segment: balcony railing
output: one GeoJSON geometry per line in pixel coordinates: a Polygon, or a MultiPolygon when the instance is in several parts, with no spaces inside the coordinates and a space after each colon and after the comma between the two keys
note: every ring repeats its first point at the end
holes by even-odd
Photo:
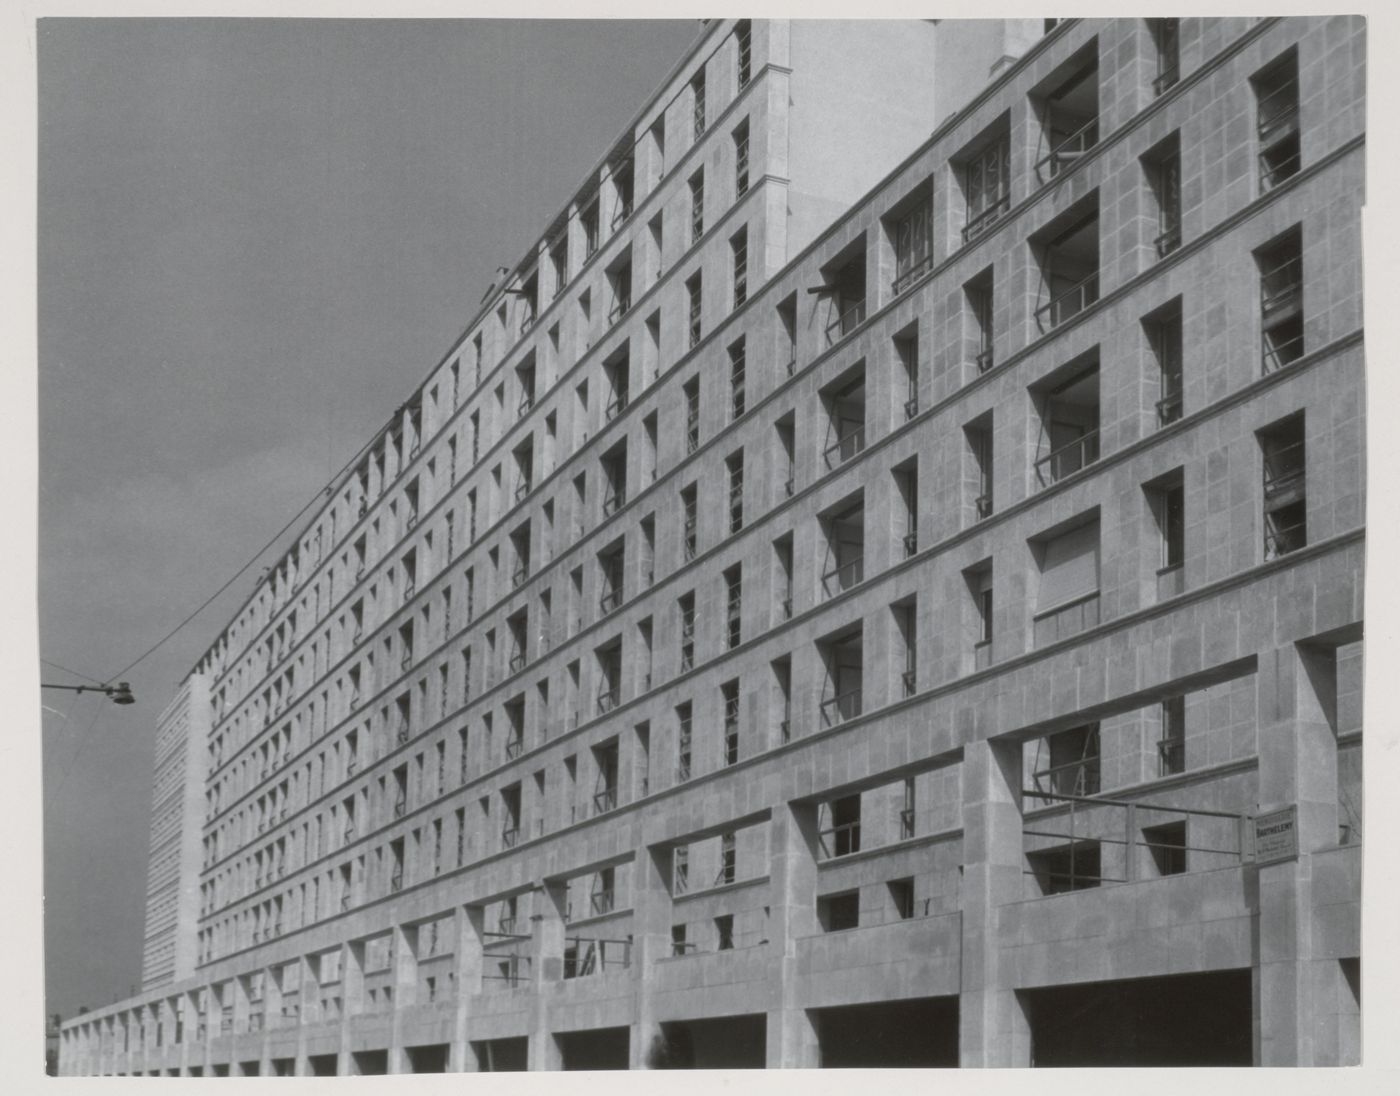
{"type": "Polygon", "coordinates": [[[918,415],[919,407],[919,400],[917,394],[913,394],[907,398],[904,404],[904,413],[906,421],[911,420],[918,415]]]}
{"type": "Polygon", "coordinates": [[[566,980],[604,972],[610,969],[627,969],[630,965],[631,940],[592,939],[573,937],[565,940],[566,951],[564,956],[563,973],[566,980]]]}
{"type": "Polygon", "coordinates": [[[1038,161],[1035,166],[1037,177],[1043,182],[1056,177],[1066,168],[1078,160],[1082,155],[1096,144],[1098,139],[1098,119],[1093,118],[1051,147],[1049,152],[1038,161]]]}
{"type": "Polygon", "coordinates": [[[605,421],[611,421],[623,412],[629,404],[629,393],[625,389],[617,392],[605,407],[605,421]]]}
{"type": "Polygon", "coordinates": [[[783,485],[784,497],[792,497],[795,492],[795,473],[790,473],[783,485]]]}
{"type": "Polygon", "coordinates": [[[1179,223],[1173,223],[1154,239],[1154,247],[1159,258],[1163,258],[1178,248],[1182,240],[1182,231],[1179,223]]]}
{"type": "Polygon", "coordinates": [[[834,469],[863,450],[865,446],[865,427],[861,425],[842,436],[835,442],[824,450],[824,459],[828,469],[834,469]]]}
{"type": "Polygon", "coordinates": [[[390,890],[395,893],[402,890],[404,882],[402,868],[393,870],[390,880],[390,890]]]}
{"type": "Polygon", "coordinates": [[[933,257],[931,252],[896,277],[892,284],[892,293],[896,296],[903,292],[920,277],[932,269],[933,257]]]}
{"type": "Polygon", "coordinates": [[[797,364],[797,357],[794,349],[784,367],[786,376],[790,378],[795,375],[797,364]]]}
{"type": "Polygon", "coordinates": [[[866,313],[866,302],[862,299],[854,302],[828,324],[825,330],[827,344],[832,345],[840,338],[848,334],[864,321],[866,313]]]}
{"type": "Polygon", "coordinates": [[[503,848],[514,848],[519,841],[520,830],[518,826],[508,826],[502,829],[501,835],[503,848]]]}
{"type": "Polygon", "coordinates": [[[829,859],[860,851],[860,841],[861,823],[859,819],[819,831],[819,843],[820,859],[829,859]]]}
{"type": "Polygon", "coordinates": [[[1088,796],[1097,795],[1100,789],[1100,759],[1098,754],[1070,762],[1035,771],[1032,776],[1035,794],[1047,793],[1053,795],[1088,796]]]}
{"type": "Polygon", "coordinates": [[[1023,791],[1024,796],[1043,801],[1048,805],[1065,804],[1069,809],[1046,820],[1064,819],[1065,830],[1023,829],[1025,837],[1059,842],[1054,848],[1113,845],[1123,846],[1125,854],[1111,858],[1126,869],[1121,876],[1102,875],[1102,860],[1097,856],[1087,864],[1095,870],[1079,872],[1071,854],[1067,872],[1031,868],[1025,874],[1037,877],[1047,893],[1132,881],[1137,877],[1140,859],[1136,851],[1139,846],[1181,857],[1177,871],[1212,869],[1244,864],[1249,858],[1247,837],[1249,815],[1233,812],[1183,808],[1159,804],[1044,792],[1036,788],[1023,791]],[[1145,838],[1155,820],[1189,822],[1187,833],[1211,835],[1219,844],[1169,844],[1145,838]],[[1122,837],[1109,836],[1117,831],[1122,837]]]}
{"type": "Polygon", "coordinates": [[[1261,272],[1261,313],[1264,318],[1271,320],[1297,306],[1302,296],[1302,255],[1294,255],[1261,272]]]}
{"type": "Polygon", "coordinates": [[[836,567],[822,576],[823,591],[826,597],[831,597],[863,581],[863,556],[858,556],[836,567]]]}
{"type": "Polygon", "coordinates": [[[605,495],[602,506],[604,516],[610,516],[618,511],[626,503],[626,493],[625,488],[619,486],[613,488],[605,495]]]}
{"type": "Polygon", "coordinates": [[[610,325],[614,324],[624,317],[631,307],[631,303],[630,294],[619,294],[608,314],[608,321],[610,325]]]}
{"type": "Polygon", "coordinates": [[[394,802],[393,809],[393,817],[398,818],[403,817],[406,811],[406,798],[400,797],[394,802]]]}
{"type": "Polygon", "coordinates": [[[916,671],[911,669],[903,672],[901,679],[903,690],[903,697],[908,698],[914,696],[917,691],[917,676],[916,671]]]}
{"type": "Polygon", "coordinates": [[[523,752],[524,745],[523,740],[523,735],[515,734],[506,740],[505,747],[505,755],[508,760],[513,760],[519,757],[523,752]]]}
{"type": "Polygon", "coordinates": [[[918,539],[916,530],[911,530],[903,535],[902,542],[905,559],[910,558],[916,554],[918,549],[918,539]]]}
{"type": "Polygon", "coordinates": [[[780,603],[780,618],[783,620],[791,619],[794,607],[792,594],[788,593],[780,603]]]}
{"type": "Polygon", "coordinates": [[[978,520],[984,520],[992,514],[993,510],[993,501],[990,493],[985,493],[977,496],[974,500],[975,511],[978,520]]]}
{"type": "Polygon", "coordinates": [[[1166,68],[1155,78],[1152,85],[1154,96],[1159,96],[1176,84],[1179,80],[1179,67],[1176,63],[1166,68]]]}
{"type": "Polygon", "coordinates": [[[1099,459],[1099,431],[1095,429],[1039,458],[1034,464],[1040,486],[1046,486],[1080,470],[1099,459]]]}
{"type": "Polygon", "coordinates": [[[993,366],[994,362],[994,357],[992,348],[988,346],[978,352],[975,358],[975,362],[977,369],[979,375],[989,372],[993,366]]]}
{"type": "Polygon", "coordinates": [[[1298,86],[1296,80],[1288,80],[1259,98],[1257,105],[1257,133],[1261,142],[1269,142],[1295,127],[1298,114],[1298,86]]]}
{"type": "Polygon", "coordinates": [[[1264,461],[1264,497],[1271,502],[1283,502],[1294,501],[1305,481],[1305,440],[1300,440],[1271,450],[1264,461]]]}
{"type": "Polygon", "coordinates": [[[528,661],[528,657],[525,651],[521,648],[517,648],[511,655],[508,661],[508,671],[511,673],[516,673],[524,669],[528,661]]]}
{"type": "Polygon", "coordinates": [[[1265,533],[1265,561],[1277,559],[1306,545],[1306,520],[1301,520],[1286,526],[1281,526],[1267,529],[1265,533]]]}
{"type": "Polygon", "coordinates": [[[1098,300],[1099,292],[1098,272],[1095,271],[1036,309],[1035,316],[1040,332],[1047,332],[1087,308],[1098,300]]]}
{"type": "Polygon", "coordinates": [[[1167,393],[1155,404],[1159,425],[1164,426],[1174,422],[1182,416],[1183,408],[1183,398],[1180,373],[1164,378],[1164,387],[1167,393]]]}
{"type": "Polygon", "coordinates": [[[623,598],[622,588],[618,586],[608,590],[601,596],[599,603],[600,612],[604,614],[610,613],[619,607],[623,598]]]}
{"type": "Polygon", "coordinates": [[[1297,360],[1303,355],[1304,337],[1300,329],[1297,334],[1282,339],[1274,337],[1275,333],[1266,331],[1262,341],[1262,370],[1265,375],[1283,368],[1297,360]]]}
{"type": "Polygon", "coordinates": [[[616,708],[620,702],[620,685],[616,685],[604,689],[597,695],[597,709],[600,714],[604,714],[616,708]]]}
{"type": "Polygon", "coordinates": [[[1159,776],[1167,776],[1181,773],[1185,771],[1185,744],[1184,739],[1177,737],[1158,739],[1157,746],[1159,765],[1159,776]]]}
{"type": "Polygon", "coordinates": [[[512,573],[512,582],[513,588],[519,588],[527,580],[529,573],[529,568],[528,563],[520,563],[514,569],[512,573]]]}
{"type": "Polygon", "coordinates": [[[900,813],[900,840],[906,840],[912,838],[915,834],[915,829],[916,813],[913,807],[902,809],[900,813]]]}
{"type": "Polygon", "coordinates": [[[824,727],[828,728],[849,720],[860,715],[862,708],[862,689],[856,688],[823,701],[820,706],[821,717],[824,727]]]}
{"type": "Polygon", "coordinates": [[[514,494],[515,501],[520,501],[527,497],[532,488],[532,483],[528,477],[522,477],[517,485],[514,494]]]}
{"type": "MultiPolygon", "coordinates": [[[[502,982],[510,989],[530,982],[531,956],[514,952],[503,954],[488,953],[483,955],[482,981],[502,982]]],[[[509,940],[514,941],[528,941],[529,937],[510,935],[509,940]]],[[[483,933],[485,937],[500,936],[505,934],[483,933]]]]}
{"type": "Polygon", "coordinates": [[[1178,563],[1162,567],[1157,572],[1157,597],[1159,601],[1180,594],[1184,589],[1184,566],[1178,563]]]}
{"type": "Polygon", "coordinates": [[[989,229],[1010,209],[1010,195],[1008,191],[995,197],[987,206],[971,216],[962,230],[963,243],[968,243],[989,229]]]}
{"type": "Polygon", "coordinates": [[[617,804],[617,787],[607,787],[594,794],[592,802],[594,815],[601,814],[616,808],[617,804]]]}

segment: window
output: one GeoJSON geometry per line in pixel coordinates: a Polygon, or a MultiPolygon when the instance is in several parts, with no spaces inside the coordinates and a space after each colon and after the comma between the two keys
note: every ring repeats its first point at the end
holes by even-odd
{"type": "Polygon", "coordinates": [[[977,374],[981,375],[989,371],[994,364],[993,343],[993,272],[990,267],[978,276],[965,284],[964,293],[967,307],[966,316],[970,329],[968,333],[968,346],[975,362],[977,374]]]}
{"type": "Polygon", "coordinates": [[[728,352],[730,363],[731,415],[735,420],[744,414],[746,407],[746,342],[742,338],[729,347],[728,352]]]}
{"type": "Polygon", "coordinates": [[[1252,78],[1256,101],[1256,128],[1260,185],[1261,190],[1268,191],[1299,172],[1301,164],[1299,112],[1298,62],[1296,50],[1290,50],[1285,56],[1272,63],[1252,78]]]}
{"type": "Polygon", "coordinates": [[[1161,552],[1157,576],[1157,594],[1159,600],[1179,593],[1183,590],[1184,544],[1184,489],[1182,473],[1178,471],[1149,487],[1149,501],[1161,540],[1161,552]]]}
{"type": "Polygon", "coordinates": [[[634,169],[631,159],[612,165],[611,173],[615,194],[615,209],[610,228],[615,231],[633,212],[633,189],[634,169]]]}
{"type": "Polygon", "coordinates": [[[1058,217],[1031,238],[1031,245],[1039,263],[1040,283],[1037,292],[1036,322],[1039,332],[1047,333],[1094,304],[1099,299],[1099,230],[1098,195],[1096,191],[1090,198],[1058,217]]]}
{"type": "Polygon", "coordinates": [[[695,601],[694,592],[680,596],[678,604],[681,628],[680,635],[680,658],[682,671],[689,670],[694,664],[695,601]]]}
{"type": "Polygon", "coordinates": [[[691,84],[693,116],[693,136],[696,141],[703,135],[706,127],[706,87],[705,74],[703,66],[692,79],[691,84]]]}
{"type": "Polygon", "coordinates": [[[736,881],[737,865],[736,836],[732,831],[721,835],[720,854],[720,866],[715,881],[715,886],[732,884],[736,881]]]}
{"type": "Polygon", "coordinates": [[[702,334],[702,274],[697,271],[686,283],[686,287],[688,303],[688,345],[692,349],[699,344],[702,334]]]}
{"type": "Polygon", "coordinates": [[[726,766],[735,764],[739,759],[739,681],[733,680],[722,685],[722,698],[724,717],[723,759],[726,766]]]}
{"type": "Polygon", "coordinates": [[[686,382],[683,388],[683,396],[685,403],[686,448],[688,454],[696,451],[699,447],[700,433],[700,378],[697,376],[686,382]]]}
{"type": "MultiPolygon", "coordinates": [[[[682,924],[672,926],[671,933],[671,951],[673,956],[681,956],[687,954],[693,950],[693,945],[687,942],[687,926],[682,924]]],[[[682,893],[678,889],[675,893],[682,893]]]]}
{"type": "Polygon", "coordinates": [[[962,173],[966,204],[966,220],[962,232],[963,242],[970,242],[992,227],[1010,208],[1010,154],[1009,119],[1002,119],[996,126],[997,132],[966,160],[962,173]]]}
{"type": "Polygon", "coordinates": [[[994,512],[993,487],[992,412],[988,412],[964,428],[971,463],[969,489],[972,500],[972,517],[974,521],[984,520],[994,512]]]}
{"type": "Polygon", "coordinates": [[[1043,183],[1059,176],[1096,144],[1098,139],[1098,92],[1097,43],[1093,42],[1072,63],[1072,72],[1062,77],[1057,73],[1051,86],[1033,96],[1041,124],[1040,147],[1046,150],[1035,165],[1037,178],[1043,183]]]}
{"type": "Polygon", "coordinates": [[[728,528],[731,535],[739,532],[743,525],[743,507],[744,461],[742,449],[726,459],[726,470],[728,485],[728,528]]]}
{"type": "Polygon", "coordinates": [[[726,914],[715,917],[714,921],[717,938],[717,950],[732,950],[734,946],[734,919],[732,914],[726,914]]]}
{"type": "Polygon", "coordinates": [[[682,545],[684,558],[687,562],[695,558],[697,550],[697,528],[698,522],[696,485],[692,484],[681,490],[681,500],[683,523],[683,540],[682,545]]]}
{"type": "Polygon", "coordinates": [[[1078,633],[1099,623],[1099,598],[1100,534],[1098,513],[1095,509],[1090,519],[1064,531],[1045,536],[1032,544],[1040,569],[1039,589],[1034,624],[1034,645],[1039,647],[1078,633]]]}
{"type": "Polygon", "coordinates": [[[692,244],[698,241],[704,233],[704,174],[702,168],[694,174],[689,181],[690,203],[690,239],[692,244]]]}
{"type": "Polygon", "coordinates": [[[836,932],[859,927],[859,891],[852,891],[843,894],[826,896],[818,899],[818,917],[819,923],[824,932],[836,932]]]}
{"type": "Polygon", "coordinates": [[[751,78],[751,60],[752,30],[750,20],[741,20],[736,23],[734,30],[737,50],[738,89],[742,91],[748,84],[751,78]]]}
{"type": "Polygon", "coordinates": [[[919,198],[913,209],[899,217],[894,227],[895,260],[896,274],[892,288],[895,295],[900,294],[931,268],[932,262],[931,233],[931,212],[928,198],[919,198]]]}
{"type": "Polygon", "coordinates": [[[1296,226],[1256,251],[1255,258],[1260,276],[1262,369],[1266,374],[1297,361],[1304,354],[1302,237],[1300,227],[1296,226]]]}
{"type": "Polygon", "coordinates": [[[774,553],[776,572],[776,588],[780,599],[778,617],[780,621],[790,619],[793,614],[793,543],[792,534],[790,533],[774,542],[774,553]]]}
{"type": "Polygon", "coordinates": [[[901,920],[913,919],[915,909],[914,882],[912,878],[905,879],[892,880],[887,884],[892,906],[896,917],[901,920]]]}
{"type": "Polygon", "coordinates": [[[1157,742],[1158,762],[1158,775],[1163,777],[1185,772],[1185,696],[1178,695],[1164,700],[1161,705],[1161,736],[1157,742]]]}
{"type": "Polygon", "coordinates": [[[917,690],[917,616],[915,603],[912,601],[894,606],[894,615],[897,632],[903,648],[903,663],[900,684],[903,698],[913,697],[917,690]]]}
{"type": "Polygon", "coordinates": [[[1100,749],[1099,726],[1094,723],[1052,734],[1037,742],[1035,770],[1033,774],[1034,787],[1040,798],[1051,801],[1060,796],[1092,796],[1100,793],[1100,749]]]}
{"type": "Polygon", "coordinates": [[[613,299],[613,303],[608,314],[609,323],[614,324],[621,320],[631,308],[632,292],[632,268],[629,251],[624,252],[625,260],[608,271],[607,276],[613,299]]]}
{"type": "Polygon", "coordinates": [[[749,125],[747,119],[734,129],[733,138],[735,153],[735,189],[736,197],[741,197],[747,192],[749,185],[749,125]]]}
{"type": "Polygon", "coordinates": [[[730,239],[731,258],[732,256],[733,297],[734,309],[741,307],[747,299],[747,228],[744,227],[730,239]]]}
{"type": "Polygon", "coordinates": [[[676,707],[678,728],[677,741],[677,781],[686,781],[692,776],[692,707],[689,701],[676,707]]]}
{"type": "Polygon", "coordinates": [[[1050,848],[1027,853],[1027,859],[1043,894],[1051,895],[1098,887],[1102,881],[1100,843],[1096,840],[1075,840],[1050,848]]]}
{"type": "Polygon", "coordinates": [[[583,230],[585,247],[585,261],[593,256],[599,245],[599,210],[596,196],[580,215],[580,222],[583,230]]]}
{"type": "Polygon", "coordinates": [[[1259,432],[1258,437],[1263,457],[1264,557],[1267,562],[1307,546],[1306,505],[1306,458],[1303,415],[1299,414],[1259,432]]]}
{"type": "Polygon", "coordinates": [[[906,421],[911,420],[919,413],[919,343],[917,321],[893,340],[895,354],[904,375],[907,393],[904,405],[904,416],[906,421]]]}
{"type": "Polygon", "coordinates": [[[1181,220],[1181,170],[1179,134],[1173,134],[1144,156],[1142,162],[1157,209],[1158,233],[1153,242],[1158,258],[1164,257],[1178,248],[1182,241],[1181,220]]]}
{"type": "Polygon", "coordinates": [[[1164,876],[1184,873],[1187,869],[1186,825],[1185,820],[1162,825],[1144,828],[1142,832],[1144,844],[1148,847],[1158,874],[1164,876]]]}
{"type": "Polygon", "coordinates": [[[567,246],[567,234],[561,234],[550,246],[549,255],[553,273],[556,298],[562,292],[568,281],[567,246]]]}
{"type": "Polygon", "coordinates": [[[726,646],[731,649],[739,645],[741,640],[742,600],[742,564],[737,564],[723,572],[726,598],[726,646]]]}
{"type": "Polygon", "coordinates": [[[1096,348],[1087,355],[1056,371],[1032,390],[1033,398],[1040,410],[1041,428],[1035,470],[1040,486],[1048,486],[1077,472],[1099,459],[1099,406],[1100,394],[1098,352],[1096,348]]]}
{"type": "MultiPolygon", "coordinates": [[[[688,890],[689,878],[689,851],[688,846],[677,846],[672,851],[672,894],[683,894],[688,890]]],[[[681,941],[685,937],[684,926],[677,926],[681,931],[681,941]]]]}
{"type": "Polygon", "coordinates": [[[1155,18],[1148,21],[1156,56],[1156,76],[1153,82],[1153,95],[1161,95],[1179,81],[1179,30],[1180,20],[1176,18],[1155,18]]]}
{"type": "Polygon", "coordinates": [[[795,415],[790,413],[775,424],[780,450],[778,465],[779,474],[783,477],[781,498],[791,498],[795,492],[796,469],[795,458],[795,415]]]}
{"type": "Polygon", "coordinates": [[[1160,426],[1168,425],[1181,417],[1183,412],[1182,341],[1182,319],[1180,297],[1146,319],[1144,325],[1151,351],[1158,367],[1160,397],[1156,404],[1157,421],[1160,426]]]}

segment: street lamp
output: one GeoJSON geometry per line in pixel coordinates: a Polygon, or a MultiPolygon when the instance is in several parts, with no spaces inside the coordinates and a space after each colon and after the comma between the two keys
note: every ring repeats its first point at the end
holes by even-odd
{"type": "Polygon", "coordinates": [[[136,703],[128,682],[123,681],[112,685],[85,685],[79,686],[41,683],[41,688],[68,690],[80,693],[85,691],[102,692],[118,705],[128,705],[136,703]]]}

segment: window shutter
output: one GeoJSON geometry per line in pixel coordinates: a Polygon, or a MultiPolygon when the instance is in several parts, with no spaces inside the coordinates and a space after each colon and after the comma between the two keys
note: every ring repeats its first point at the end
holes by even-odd
{"type": "Polygon", "coordinates": [[[1045,543],[1037,611],[1043,612],[1095,592],[1099,587],[1099,523],[1097,520],[1074,529],[1045,543]]]}

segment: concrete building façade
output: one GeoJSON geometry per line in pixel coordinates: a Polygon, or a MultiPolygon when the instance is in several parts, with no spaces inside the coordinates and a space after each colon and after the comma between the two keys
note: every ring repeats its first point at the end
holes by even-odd
{"type": "Polygon", "coordinates": [[[449,355],[332,487],[328,501],[194,671],[164,719],[144,993],[64,1024],[60,1071],[70,1074],[303,1074],[700,1066],[1355,1063],[1358,1059],[1364,453],[1361,300],[1365,37],[1359,17],[832,24],[714,20],[528,258],[502,278],[449,355]]]}

